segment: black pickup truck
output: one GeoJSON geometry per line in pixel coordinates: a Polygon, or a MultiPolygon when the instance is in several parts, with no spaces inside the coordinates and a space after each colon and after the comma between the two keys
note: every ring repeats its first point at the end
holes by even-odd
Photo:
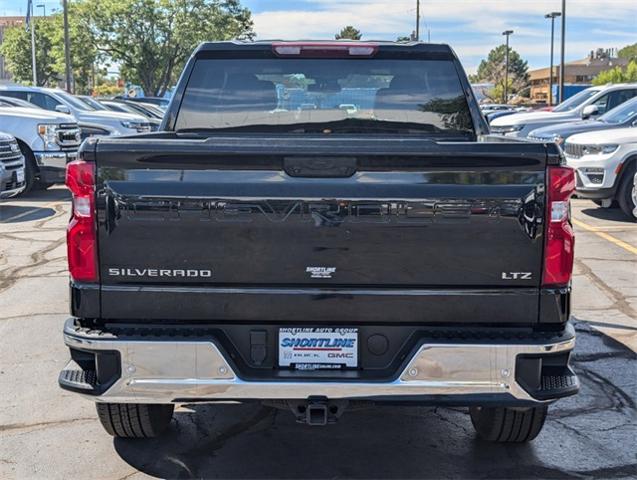
{"type": "Polygon", "coordinates": [[[160,131],[141,135],[87,140],[67,170],[67,184],[73,195],[72,217],[68,226],[71,314],[63,333],[72,358],[59,376],[60,386],[96,401],[99,418],[108,433],[121,437],[155,437],[170,423],[175,404],[226,401],[258,401],[293,412],[298,421],[316,426],[334,422],[351,403],[467,406],[478,435],[496,442],[525,442],[541,431],[550,402],[577,392],[580,383],[568,364],[575,333],[568,320],[574,241],[568,202],[576,184],[556,145],[510,141],[490,135],[462,67],[449,46],[417,43],[349,42],[226,42],[200,44],[185,67],[160,131]]]}

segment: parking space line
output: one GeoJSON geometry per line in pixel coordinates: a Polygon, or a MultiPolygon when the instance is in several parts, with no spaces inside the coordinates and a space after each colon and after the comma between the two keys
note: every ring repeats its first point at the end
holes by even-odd
{"type": "Polygon", "coordinates": [[[637,230],[637,224],[634,224],[630,225],[604,225],[593,227],[595,228],[599,231],[626,231],[637,230]]]}
{"type": "Polygon", "coordinates": [[[626,250],[631,253],[637,255],[637,248],[631,245],[604,232],[599,229],[576,219],[572,219],[572,222],[577,226],[597,235],[598,236],[626,250]]]}

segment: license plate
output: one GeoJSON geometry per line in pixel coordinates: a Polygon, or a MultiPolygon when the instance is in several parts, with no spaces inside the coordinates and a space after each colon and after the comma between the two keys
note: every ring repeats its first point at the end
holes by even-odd
{"type": "Polygon", "coordinates": [[[358,367],[358,328],[339,328],[317,327],[315,328],[279,328],[279,365],[285,367],[293,367],[297,369],[333,369],[345,367],[358,367]]]}
{"type": "Polygon", "coordinates": [[[23,170],[18,170],[16,173],[16,181],[17,183],[21,183],[24,182],[25,177],[24,172],[23,170]]]}

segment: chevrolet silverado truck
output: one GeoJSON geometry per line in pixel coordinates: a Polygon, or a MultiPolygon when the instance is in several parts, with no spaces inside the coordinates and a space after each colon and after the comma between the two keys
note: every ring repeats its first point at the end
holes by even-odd
{"type": "Polygon", "coordinates": [[[555,144],[529,143],[490,135],[463,69],[449,46],[417,43],[349,42],[225,42],[200,44],[186,65],[160,131],[141,135],[87,139],[76,160],[68,165],[66,182],[74,198],[68,232],[71,315],[62,332],[71,358],[58,377],[60,386],[96,402],[99,420],[109,434],[119,437],[153,437],[170,425],[175,404],[257,401],[292,412],[298,422],[318,426],[334,422],[354,403],[467,406],[478,435],[495,442],[525,442],[539,434],[551,403],[578,391],[578,380],[568,363],[575,339],[569,313],[574,241],[568,201],[575,187],[574,175],[555,144]]]}

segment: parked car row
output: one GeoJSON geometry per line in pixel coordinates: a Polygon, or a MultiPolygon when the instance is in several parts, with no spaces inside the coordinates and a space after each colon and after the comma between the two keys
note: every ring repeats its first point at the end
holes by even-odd
{"type": "Polygon", "coordinates": [[[490,123],[492,132],[505,135],[509,137],[524,138],[528,137],[533,130],[561,123],[575,122],[582,120],[591,119],[603,114],[637,95],[637,84],[615,84],[605,86],[593,87],[586,89],[571,97],[550,111],[538,111],[505,116],[494,120],[490,123]]]}
{"type": "Polygon", "coordinates": [[[496,118],[517,113],[519,113],[531,111],[531,108],[522,106],[517,106],[505,104],[482,104],[480,108],[488,123],[489,123],[496,118]]]}
{"type": "Polygon", "coordinates": [[[124,113],[126,114],[143,115],[147,120],[151,131],[157,131],[163,118],[163,111],[154,105],[118,99],[101,99],[97,100],[88,96],[84,96],[79,98],[97,110],[101,110],[124,113]]]}
{"type": "Polygon", "coordinates": [[[508,114],[497,118],[490,117],[491,133],[533,141],[554,142],[561,146],[569,165],[576,169],[577,195],[582,198],[589,198],[599,205],[606,208],[617,206],[632,220],[637,220],[637,201],[635,197],[634,179],[637,168],[637,83],[592,87],[578,93],[550,111],[508,114]]]}
{"type": "Polygon", "coordinates": [[[99,135],[105,136],[144,133],[158,129],[163,117],[163,104],[158,105],[155,98],[133,100],[129,98],[100,99],[84,96],[75,96],[59,89],[17,86],[0,86],[0,156],[0,197],[5,198],[17,195],[35,188],[47,188],[53,184],[63,182],[66,164],[75,159],[81,142],[87,137],[99,135]],[[14,148],[18,149],[19,163],[16,155],[11,156],[14,148]]]}

